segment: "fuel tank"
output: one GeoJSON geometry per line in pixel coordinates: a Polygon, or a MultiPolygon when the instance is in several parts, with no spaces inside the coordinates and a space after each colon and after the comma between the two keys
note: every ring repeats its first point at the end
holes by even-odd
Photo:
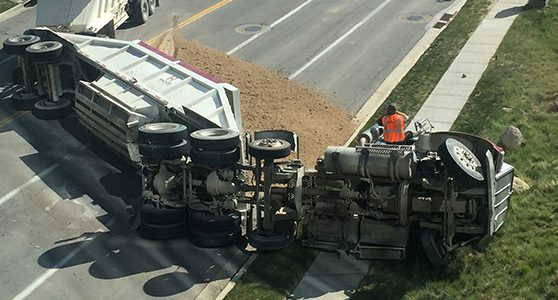
{"type": "Polygon", "coordinates": [[[354,176],[358,176],[366,178],[382,177],[397,181],[411,179],[413,175],[416,165],[416,158],[411,146],[378,145],[371,147],[355,147],[329,146],[326,150],[324,156],[324,169],[327,173],[331,173],[337,175],[354,176]]]}

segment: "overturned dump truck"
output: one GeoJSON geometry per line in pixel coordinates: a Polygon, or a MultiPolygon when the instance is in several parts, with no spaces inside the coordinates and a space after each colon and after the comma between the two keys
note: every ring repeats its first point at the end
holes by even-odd
{"type": "Polygon", "coordinates": [[[469,134],[454,132],[429,132],[419,127],[410,145],[389,145],[381,143],[379,130],[364,132],[357,147],[329,146],[313,168],[304,167],[293,155],[300,147],[296,133],[282,130],[263,131],[242,135],[239,92],[235,87],[217,80],[138,41],[129,42],[79,35],[56,33],[44,28],[32,30],[4,42],[4,52],[18,56],[23,75],[23,86],[10,99],[15,110],[30,110],[38,119],[60,119],[75,114],[81,125],[115,152],[141,168],[143,205],[140,209],[139,235],[152,239],[167,239],[187,236],[191,242],[202,247],[220,247],[234,244],[243,236],[258,250],[279,250],[300,236],[303,245],[325,250],[344,251],[364,259],[405,259],[411,238],[416,237],[430,261],[438,266],[446,263],[454,250],[468,244],[484,245],[503,224],[508,210],[515,168],[503,161],[504,151],[489,141],[469,134]]]}

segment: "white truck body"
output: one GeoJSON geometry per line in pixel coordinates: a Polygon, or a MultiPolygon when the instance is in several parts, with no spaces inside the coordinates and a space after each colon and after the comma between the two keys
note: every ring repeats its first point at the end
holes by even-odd
{"type": "Polygon", "coordinates": [[[159,51],[140,41],[127,41],[74,34],[54,32],[45,28],[37,28],[34,33],[48,40],[57,40],[64,44],[64,58],[58,63],[53,64],[55,74],[71,73],[72,88],[64,90],[62,80],[57,80],[59,97],[66,92],[75,94],[75,111],[80,123],[93,134],[112,148],[132,161],[139,162],[140,158],[137,143],[137,129],[144,124],[171,120],[187,125],[189,132],[204,128],[223,128],[241,132],[242,124],[240,113],[240,94],[238,89],[159,51]],[[84,68],[89,67],[94,75],[85,76],[84,68]]]}
{"type": "Polygon", "coordinates": [[[97,33],[106,26],[111,26],[113,31],[128,19],[128,15],[126,12],[126,7],[128,0],[40,0],[37,4],[36,26],[46,26],[52,28],[56,28],[61,27],[65,30],[71,32],[88,32],[97,33]]]}

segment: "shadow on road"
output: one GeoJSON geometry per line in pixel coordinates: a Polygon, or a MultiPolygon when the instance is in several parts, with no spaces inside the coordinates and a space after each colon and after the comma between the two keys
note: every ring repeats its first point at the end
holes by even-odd
{"type": "Polygon", "coordinates": [[[130,20],[123,23],[119,28],[118,26],[117,31],[125,30],[137,27],[141,25],[134,21],[130,20]]]}
{"type": "Polygon", "coordinates": [[[195,285],[225,278],[231,275],[224,274],[218,266],[225,265],[228,259],[238,253],[238,249],[234,246],[216,249],[203,249],[192,246],[188,241],[181,239],[166,241],[156,241],[140,239],[136,234],[126,235],[121,235],[110,232],[91,232],[59,243],[71,242],[70,243],[57,246],[43,253],[38,259],[38,264],[47,269],[63,269],[85,264],[91,264],[88,269],[90,275],[96,278],[106,280],[116,279],[138,274],[153,272],[159,273],[143,284],[143,290],[147,295],[155,297],[170,296],[187,291],[195,285]]]}

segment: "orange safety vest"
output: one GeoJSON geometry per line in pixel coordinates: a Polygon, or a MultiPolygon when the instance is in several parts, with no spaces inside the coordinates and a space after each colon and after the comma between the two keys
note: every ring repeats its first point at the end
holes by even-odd
{"type": "Polygon", "coordinates": [[[386,115],[382,117],[382,122],[384,129],[384,140],[389,143],[395,143],[399,142],[404,141],[405,137],[404,127],[405,123],[405,118],[402,114],[396,113],[391,115],[386,115]]]}

